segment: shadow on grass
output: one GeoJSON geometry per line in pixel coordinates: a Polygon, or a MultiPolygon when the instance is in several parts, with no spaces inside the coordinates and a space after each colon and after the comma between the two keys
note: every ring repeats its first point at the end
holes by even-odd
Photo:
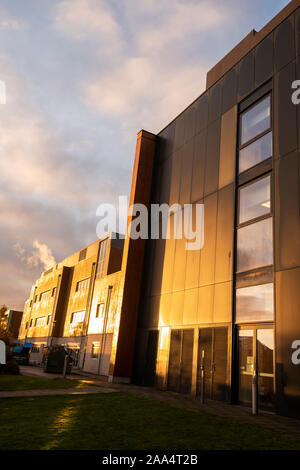
{"type": "Polygon", "coordinates": [[[26,390],[49,389],[58,389],[81,388],[96,385],[93,381],[89,380],[66,379],[60,378],[39,377],[21,376],[14,376],[4,375],[0,377],[0,391],[17,391],[26,390]]]}
{"type": "Polygon", "coordinates": [[[280,449],[300,449],[300,440],[295,437],[267,430],[255,425],[250,425],[234,419],[222,418],[202,413],[197,410],[188,409],[145,398],[122,393],[78,396],[59,396],[19,399],[3,399],[0,405],[0,449],[45,449],[128,450],[160,450],[245,449],[280,449]]]}

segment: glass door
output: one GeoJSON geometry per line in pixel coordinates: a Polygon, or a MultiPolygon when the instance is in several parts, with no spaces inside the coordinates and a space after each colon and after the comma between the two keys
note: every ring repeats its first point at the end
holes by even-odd
{"type": "Polygon", "coordinates": [[[258,374],[258,384],[259,406],[262,408],[268,408],[273,407],[274,393],[274,331],[272,327],[252,326],[240,327],[239,332],[239,402],[250,405],[252,398],[252,380],[256,370],[258,374]]]}

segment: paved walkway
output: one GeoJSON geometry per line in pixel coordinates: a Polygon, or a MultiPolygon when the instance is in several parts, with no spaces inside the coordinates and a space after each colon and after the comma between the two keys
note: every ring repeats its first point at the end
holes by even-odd
{"type": "MultiPolygon", "coordinates": [[[[96,386],[79,389],[38,390],[30,391],[6,392],[0,392],[0,397],[4,397],[3,393],[10,396],[30,396],[57,395],[89,393],[109,393],[118,391],[143,396],[148,398],[167,402],[171,404],[199,410],[206,413],[216,415],[222,417],[241,420],[248,423],[260,425],[268,429],[279,432],[296,435],[300,437],[300,420],[281,416],[272,413],[260,412],[258,416],[252,416],[250,408],[237,405],[231,405],[227,403],[214,401],[208,401],[204,404],[201,404],[199,399],[190,396],[168,391],[162,391],[152,388],[133,385],[108,383],[106,380],[98,376],[80,371],[72,371],[74,372],[66,378],[73,379],[91,380],[96,386]]],[[[21,374],[26,375],[44,377],[63,377],[58,374],[45,374],[40,368],[24,366],[21,369],[21,374]]]]}
{"type": "Polygon", "coordinates": [[[91,394],[108,393],[112,393],[117,391],[108,388],[100,387],[93,386],[93,387],[80,388],[58,389],[42,389],[30,390],[8,391],[0,391],[0,398],[7,398],[28,397],[32,397],[47,396],[51,395],[53,396],[58,395],[91,394]]]}

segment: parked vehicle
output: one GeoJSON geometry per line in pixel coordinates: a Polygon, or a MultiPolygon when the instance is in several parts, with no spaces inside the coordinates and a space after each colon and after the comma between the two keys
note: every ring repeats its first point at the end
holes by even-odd
{"type": "Polygon", "coordinates": [[[18,364],[21,365],[28,365],[30,352],[32,345],[31,343],[26,343],[23,345],[18,345],[13,348],[13,357],[18,364]]]}

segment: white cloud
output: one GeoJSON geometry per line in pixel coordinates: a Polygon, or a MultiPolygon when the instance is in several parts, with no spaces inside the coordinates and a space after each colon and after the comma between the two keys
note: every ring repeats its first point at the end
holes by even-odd
{"type": "Polygon", "coordinates": [[[119,24],[115,19],[113,14],[109,6],[105,0],[63,0],[56,5],[55,12],[55,24],[60,32],[76,40],[82,40],[92,37],[96,49],[100,48],[99,55],[113,55],[121,52],[124,45],[119,24]]]}
{"type": "MultiPolygon", "coordinates": [[[[47,198],[60,203],[78,201],[78,194],[74,191],[74,187],[80,180],[75,168],[72,167],[72,162],[64,158],[65,146],[51,130],[44,115],[38,110],[29,104],[31,96],[34,92],[25,78],[16,73],[5,58],[0,56],[0,63],[1,77],[6,84],[6,104],[1,106],[0,137],[0,186],[9,184],[10,190],[19,194],[23,192],[27,194],[34,194],[42,200],[47,198]],[[59,162],[59,171],[57,166],[59,162]]],[[[81,203],[86,202],[86,194],[82,190],[81,203]]]]}
{"type": "Polygon", "coordinates": [[[14,246],[15,254],[22,262],[26,262],[29,267],[35,267],[42,266],[43,269],[47,270],[55,264],[55,259],[50,248],[44,243],[39,242],[38,240],[34,240],[33,245],[33,250],[31,254],[27,255],[25,249],[20,242],[16,242],[14,246]]]}
{"type": "Polygon", "coordinates": [[[217,8],[212,2],[206,1],[197,1],[199,2],[173,0],[172,3],[169,1],[156,2],[156,6],[161,9],[159,16],[160,20],[157,25],[147,26],[140,32],[139,46],[145,51],[161,50],[168,45],[177,41],[184,41],[187,36],[189,36],[195,32],[206,31],[217,26],[221,22],[225,19],[228,14],[225,8],[221,5],[217,8]]]}
{"type": "Polygon", "coordinates": [[[162,67],[160,63],[145,57],[128,58],[117,67],[98,78],[98,80],[85,84],[85,90],[87,103],[98,111],[121,120],[123,130],[133,133],[143,127],[152,132],[157,132],[171,119],[203,91],[205,84],[205,65],[186,63],[179,68],[171,64],[167,67],[162,67]]]}
{"type": "Polygon", "coordinates": [[[56,10],[56,24],[61,30],[77,39],[91,37],[95,43],[95,62],[98,66],[98,70],[94,76],[87,76],[82,82],[82,92],[84,101],[93,109],[106,116],[112,117],[120,122],[124,137],[130,137],[142,127],[157,133],[161,128],[203,91],[205,84],[206,72],[209,67],[205,59],[192,55],[194,35],[209,31],[218,26],[228,18],[228,13],[221,3],[217,6],[206,0],[201,1],[161,0],[130,0],[123,2],[117,12],[107,0],[63,0],[56,10]],[[112,57],[110,63],[99,60],[110,53],[112,57]],[[108,18],[106,30],[102,29],[104,18],[108,18]],[[116,48],[114,44],[121,46],[116,48]],[[99,43],[101,48],[97,49],[99,43]]]}

